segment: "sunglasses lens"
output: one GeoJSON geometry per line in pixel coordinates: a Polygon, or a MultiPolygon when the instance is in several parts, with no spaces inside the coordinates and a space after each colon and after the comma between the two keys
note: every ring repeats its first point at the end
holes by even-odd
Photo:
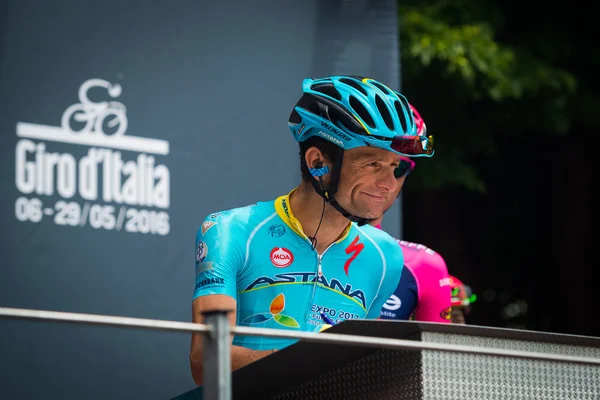
{"type": "Polygon", "coordinates": [[[401,163],[398,167],[395,168],[394,173],[395,178],[399,178],[403,177],[406,173],[407,172],[407,168],[401,163]]]}
{"type": "Polygon", "coordinates": [[[402,154],[409,156],[430,156],[434,153],[433,138],[431,135],[427,138],[422,136],[412,136],[410,137],[405,137],[401,139],[394,140],[392,143],[392,149],[402,154]]]}
{"type": "Polygon", "coordinates": [[[413,169],[413,165],[412,161],[400,160],[400,164],[395,168],[394,173],[395,178],[400,178],[406,175],[412,171],[413,169]]]}

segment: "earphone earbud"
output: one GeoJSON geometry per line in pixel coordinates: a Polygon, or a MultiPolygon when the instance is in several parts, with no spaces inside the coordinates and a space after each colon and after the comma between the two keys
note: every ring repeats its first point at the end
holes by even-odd
{"type": "Polygon", "coordinates": [[[319,161],[318,160],[315,164],[315,168],[309,168],[309,171],[313,177],[320,177],[328,173],[329,173],[329,167],[327,166],[323,166],[323,162],[319,161]]]}

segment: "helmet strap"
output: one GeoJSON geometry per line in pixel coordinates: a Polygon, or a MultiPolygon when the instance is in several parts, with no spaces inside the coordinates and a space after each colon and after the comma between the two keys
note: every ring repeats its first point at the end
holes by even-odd
{"type": "MultiPolygon", "coordinates": [[[[325,189],[322,184],[321,180],[311,174],[311,183],[316,193],[318,194],[328,203],[341,214],[349,220],[356,223],[359,226],[363,226],[373,219],[369,219],[356,216],[348,212],[339,204],[335,198],[335,195],[337,191],[340,177],[344,154],[344,150],[338,147],[337,152],[331,173],[331,180],[329,188],[325,189]]],[[[306,162],[303,158],[301,162],[306,162]]]]}

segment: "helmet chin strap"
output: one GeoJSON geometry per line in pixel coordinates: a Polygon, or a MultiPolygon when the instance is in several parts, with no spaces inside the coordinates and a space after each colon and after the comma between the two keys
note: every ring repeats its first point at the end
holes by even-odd
{"type": "Polygon", "coordinates": [[[325,189],[322,183],[322,176],[330,172],[328,166],[317,168],[309,168],[309,172],[311,173],[311,182],[315,191],[328,203],[341,214],[350,221],[357,223],[358,226],[363,226],[374,219],[370,219],[356,216],[347,211],[339,204],[335,198],[335,193],[337,192],[339,180],[341,172],[341,167],[343,160],[344,150],[340,148],[336,158],[337,161],[333,164],[333,169],[331,172],[331,181],[328,189],[325,189]]]}
{"type": "Polygon", "coordinates": [[[358,226],[362,226],[365,225],[371,221],[373,219],[369,219],[361,217],[356,216],[346,211],[337,201],[333,196],[330,196],[330,200],[328,202],[326,198],[326,200],[330,205],[348,219],[353,222],[356,222],[358,226]]]}

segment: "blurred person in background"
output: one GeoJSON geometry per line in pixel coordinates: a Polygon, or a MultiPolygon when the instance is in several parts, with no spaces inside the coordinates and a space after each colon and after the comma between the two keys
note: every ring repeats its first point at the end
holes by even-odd
{"type": "Polygon", "coordinates": [[[450,275],[451,301],[451,322],[457,324],[466,324],[466,317],[469,313],[471,309],[471,304],[475,302],[477,298],[476,294],[473,293],[471,288],[454,276],[450,275]]]}
{"type": "MultiPolygon", "coordinates": [[[[446,263],[440,255],[424,245],[396,239],[402,251],[404,258],[404,265],[399,285],[381,309],[381,319],[402,320],[412,320],[441,323],[450,323],[451,304],[450,285],[446,263]]],[[[394,172],[398,185],[390,202],[386,206],[386,210],[390,208],[395,200],[399,195],[407,177],[415,167],[415,163],[408,157],[400,156],[400,164],[394,172]]],[[[425,122],[414,106],[410,105],[416,123],[418,135],[426,136],[427,132],[425,122]]],[[[379,229],[383,216],[370,222],[374,226],[379,229]]]]}
{"type": "MultiPolygon", "coordinates": [[[[203,323],[203,312],[214,310],[230,310],[230,325],[319,332],[326,325],[349,319],[378,318],[383,305],[398,285],[403,265],[403,257],[394,239],[382,230],[372,227],[369,222],[380,217],[397,195],[398,180],[393,173],[400,164],[399,155],[433,156],[432,138],[419,136],[408,102],[403,95],[372,79],[353,76],[335,76],[319,79],[304,79],[302,96],[293,109],[287,124],[300,147],[301,183],[288,194],[274,200],[212,214],[203,221],[196,235],[196,281],[192,304],[193,322],[203,323]]],[[[235,335],[231,349],[232,371],[296,342],[292,339],[235,335]]],[[[194,332],[190,351],[190,365],[195,382],[201,386],[203,374],[202,335],[194,332]]],[[[268,179],[268,171],[263,171],[261,177],[268,179]]]]}

